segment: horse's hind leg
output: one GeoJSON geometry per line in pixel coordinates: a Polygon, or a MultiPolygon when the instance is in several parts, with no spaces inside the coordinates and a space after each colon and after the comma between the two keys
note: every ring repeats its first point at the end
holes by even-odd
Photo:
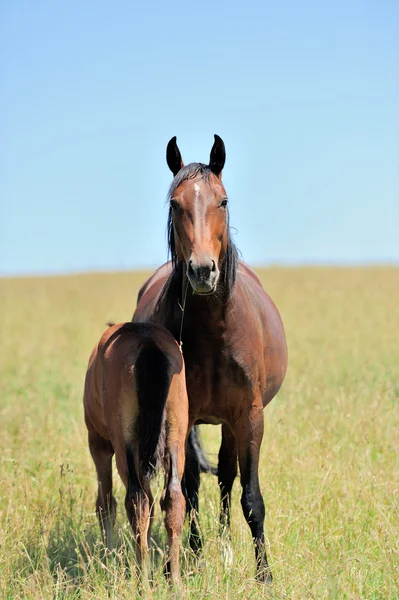
{"type": "Polygon", "coordinates": [[[114,452],[113,446],[109,440],[106,440],[96,433],[89,431],[88,441],[91,454],[96,467],[98,483],[98,493],[96,503],[96,510],[104,543],[110,551],[111,548],[111,533],[115,522],[117,502],[112,494],[112,459],[114,452]]]}
{"type": "Polygon", "coordinates": [[[218,466],[218,479],[221,497],[221,505],[220,524],[222,530],[230,525],[231,492],[234,481],[237,474],[237,445],[233,434],[230,428],[227,424],[222,424],[222,443],[219,451],[218,466]]]}
{"type": "Polygon", "coordinates": [[[150,547],[152,525],[153,525],[155,513],[154,499],[151,490],[150,486],[149,485],[146,491],[148,497],[149,503],[149,522],[147,534],[147,543],[150,547]]]}
{"type": "Polygon", "coordinates": [[[263,417],[263,407],[260,399],[258,403],[253,402],[250,412],[235,424],[234,431],[237,443],[242,489],[241,503],[244,515],[250,527],[255,546],[255,552],[257,568],[257,579],[263,582],[270,583],[272,579],[271,572],[268,564],[265,546],[264,529],[265,507],[260,489],[258,472],[260,447],[262,442],[264,426],[263,417]]]}
{"type": "Polygon", "coordinates": [[[150,516],[150,504],[148,496],[141,487],[131,487],[126,496],[125,504],[128,518],[132,528],[135,542],[136,554],[136,558],[141,574],[146,581],[148,578],[147,566],[148,556],[148,544],[147,540],[150,516]]]}
{"type": "Polygon", "coordinates": [[[171,577],[172,582],[177,585],[180,581],[180,563],[179,565],[180,550],[181,534],[184,522],[185,514],[185,501],[180,482],[178,471],[178,463],[177,450],[173,450],[170,454],[170,458],[169,471],[164,499],[162,503],[162,507],[165,512],[165,524],[168,536],[169,554],[169,559],[166,568],[166,574],[171,577]]]}
{"type": "Polygon", "coordinates": [[[151,493],[149,489],[149,484],[142,486],[137,475],[134,465],[134,461],[132,453],[128,449],[127,453],[128,471],[128,482],[125,503],[126,512],[133,531],[136,551],[136,558],[144,584],[148,584],[147,558],[148,560],[148,533],[150,522],[150,502],[149,497],[151,493]]]}

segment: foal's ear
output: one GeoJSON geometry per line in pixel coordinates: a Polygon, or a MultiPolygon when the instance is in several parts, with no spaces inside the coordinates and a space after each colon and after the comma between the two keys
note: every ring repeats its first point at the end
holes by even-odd
{"type": "Polygon", "coordinates": [[[213,173],[219,177],[224,166],[226,157],[225,146],[223,141],[216,133],[214,136],[214,143],[210,155],[210,161],[209,166],[213,173]]]}
{"type": "Polygon", "coordinates": [[[181,154],[176,142],[176,136],[174,136],[169,142],[167,146],[166,154],[167,164],[175,177],[178,172],[184,165],[181,154]]]}

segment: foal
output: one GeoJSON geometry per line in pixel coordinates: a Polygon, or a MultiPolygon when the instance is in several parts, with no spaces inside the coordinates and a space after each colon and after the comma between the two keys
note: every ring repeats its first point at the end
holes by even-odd
{"type": "Polygon", "coordinates": [[[117,469],[126,489],[125,508],[132,527],[136,544],[136,556],[140,570],[145,571],[150,523],[153,511],[153,499],[150,486],[151,478],[161,466],[165,472],[165,483],[161,505],[165,513],[165,524],[168,536],[169,558],[166,570],[175,584],[179,581],[179,546],[185,511],[185,502],[181,487],[185,461],[185,448],[188,424],[188,402],[186,388],[184,362],[177,343],[170,333],[160,325],[126,323],[110,326],[105,332],[91,354],[85,380],[84,407],[90,451],[97,471],[98,487],[96,510],[105,543],[110,548],[110,537],[116,514],[116,501],[112,493],[112,457],[115,452],[117,469]]]}

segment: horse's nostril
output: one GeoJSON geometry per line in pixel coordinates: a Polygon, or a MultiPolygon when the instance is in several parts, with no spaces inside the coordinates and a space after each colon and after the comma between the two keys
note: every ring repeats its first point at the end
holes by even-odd
{"type": "Polygon", "coordinates": [[[217,267],[215,261],[211,259],[206,259],[202,262],[198,262],[195,258],[193,259],[189,259],[187,263],[187,275],[194,280],[198,282],[207,282],[210,280],[211,276],[215,274],[217,270],[217,267]]]}

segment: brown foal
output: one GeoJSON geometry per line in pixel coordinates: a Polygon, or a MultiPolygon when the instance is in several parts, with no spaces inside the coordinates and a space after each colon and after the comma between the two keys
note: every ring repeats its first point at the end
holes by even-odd
{"type": "Polygon", "coordinates": [[[169,331],[155,324],[142,324],[126,323],[109,327],[91,353],[85,382],[84,408],[90,451],[97,471],[98,489],[96,508],[104,541],[109,549],[111,544],[110,536],[116,513],[116,501],[112,493],[112,457],[115,452],[117,469],[126,489],[125,508],[134,533],[137,561],[141,572],[146,573],[149,530],[153,508],[150,480],[160,467],[164,467],[165,475],[164,491],[161,505],[165,513],[165,524],[168,536],[169,559],[165,569],[175,584],[180,579],[179,564],[180,537],[185,515],[185,501],[181,486],[185,460],[185,450],[188,427],[188,402],[186,388],[184,362],[177,343],[169,331]]]}

